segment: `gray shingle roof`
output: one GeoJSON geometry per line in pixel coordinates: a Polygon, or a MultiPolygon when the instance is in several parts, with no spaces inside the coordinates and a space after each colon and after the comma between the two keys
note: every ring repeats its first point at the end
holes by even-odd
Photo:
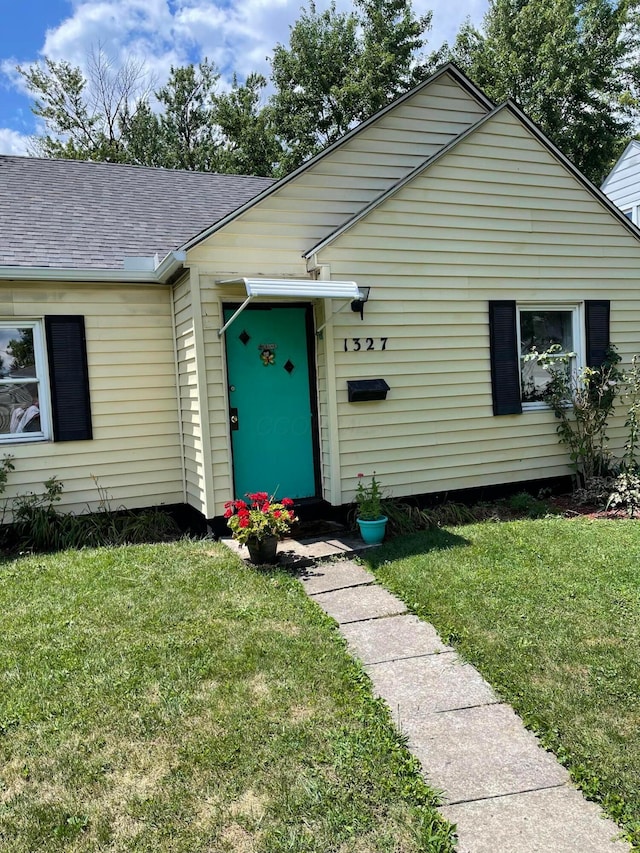
{"type": "Polygon", "coordinates": [[[106,163],[32,158],[0,155],[0,266],[106,269],[122,269],[124,257],[164,256],[239,207],[272,184],[273,180],[266,178],[159,169],[106,163]]]}

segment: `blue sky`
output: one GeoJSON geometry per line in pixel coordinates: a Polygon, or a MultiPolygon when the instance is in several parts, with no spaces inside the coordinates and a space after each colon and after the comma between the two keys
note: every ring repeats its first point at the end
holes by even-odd
{"type": "MultiPolygon", "coordinates": [[[[0,0],[0,153],[28,154],[29,137],[39,129],[30,108],[31,99],[15,69],[16,64],[27,66],[47,56],[55,60],[65,60],[84,69],[90,49],[100,47],[116,62],[132,57],[143,61],[159,87],[164,82],[170,67],[207,57],[217,64],[227,81],[235,70],[241,78],[254,69],[268,74],[267,57],[275,44],[288,42],[289,28],[299,15],[303,0],[0,0]]],[[[466,17],[479,24],[489,0],[415,0],[414,9],[419,15],[432,8],[434,14],[429,46],[438,47],[445,38],[450,40],[466,17]]],[[[337,0],[338,9],[348,9],[348,0],[337,0]]],[[[326,8],[328,0],[316,0],[318,9],[326,8]]]]}

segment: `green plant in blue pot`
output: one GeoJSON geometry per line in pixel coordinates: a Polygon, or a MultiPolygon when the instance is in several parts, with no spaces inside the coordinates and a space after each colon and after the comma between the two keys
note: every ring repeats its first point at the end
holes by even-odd
{"type": "Polygon", "coordinates": [[[355,498],[357,510],[356,518],[362,538],[366,544],[374,545],[382,542],[385,535],[387,519],[383,512],[382,505],[383,497],[379,481],[373,472],[370,483],[366,484],[364,480],[364,474],[359,472],[355,498]]]}

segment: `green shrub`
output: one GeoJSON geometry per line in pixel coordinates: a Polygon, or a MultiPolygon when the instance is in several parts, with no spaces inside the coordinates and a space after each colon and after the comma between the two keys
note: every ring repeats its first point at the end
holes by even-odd
{"type": "Polygon", "coordinates": [[[609,497],[606,505],[607,509],[624,509],[629,517],[633,517],[638,514],[640,507],[640,476],[637,471],[633,472],[628,470],[624,470],[613,480],[611,484],[609,497]]]}
{"type": "Polygon", "coordinates": [[[508,508],[519,515],[529,518],[540,518],[546,516],[549,510],[548,504],[543,500],[539,499],[524,491],[511,496],[505,501],[508,508]]]}

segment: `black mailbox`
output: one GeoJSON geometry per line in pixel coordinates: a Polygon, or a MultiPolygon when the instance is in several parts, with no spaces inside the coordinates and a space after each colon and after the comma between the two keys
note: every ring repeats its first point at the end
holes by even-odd
{"type": "Polygon", "coordinates": [[[374,401],[387,399],[387,392],[391,389],[385,380],[379,379],[347,380],[348,394],[348,402],[354,402],[374,401]]]}

